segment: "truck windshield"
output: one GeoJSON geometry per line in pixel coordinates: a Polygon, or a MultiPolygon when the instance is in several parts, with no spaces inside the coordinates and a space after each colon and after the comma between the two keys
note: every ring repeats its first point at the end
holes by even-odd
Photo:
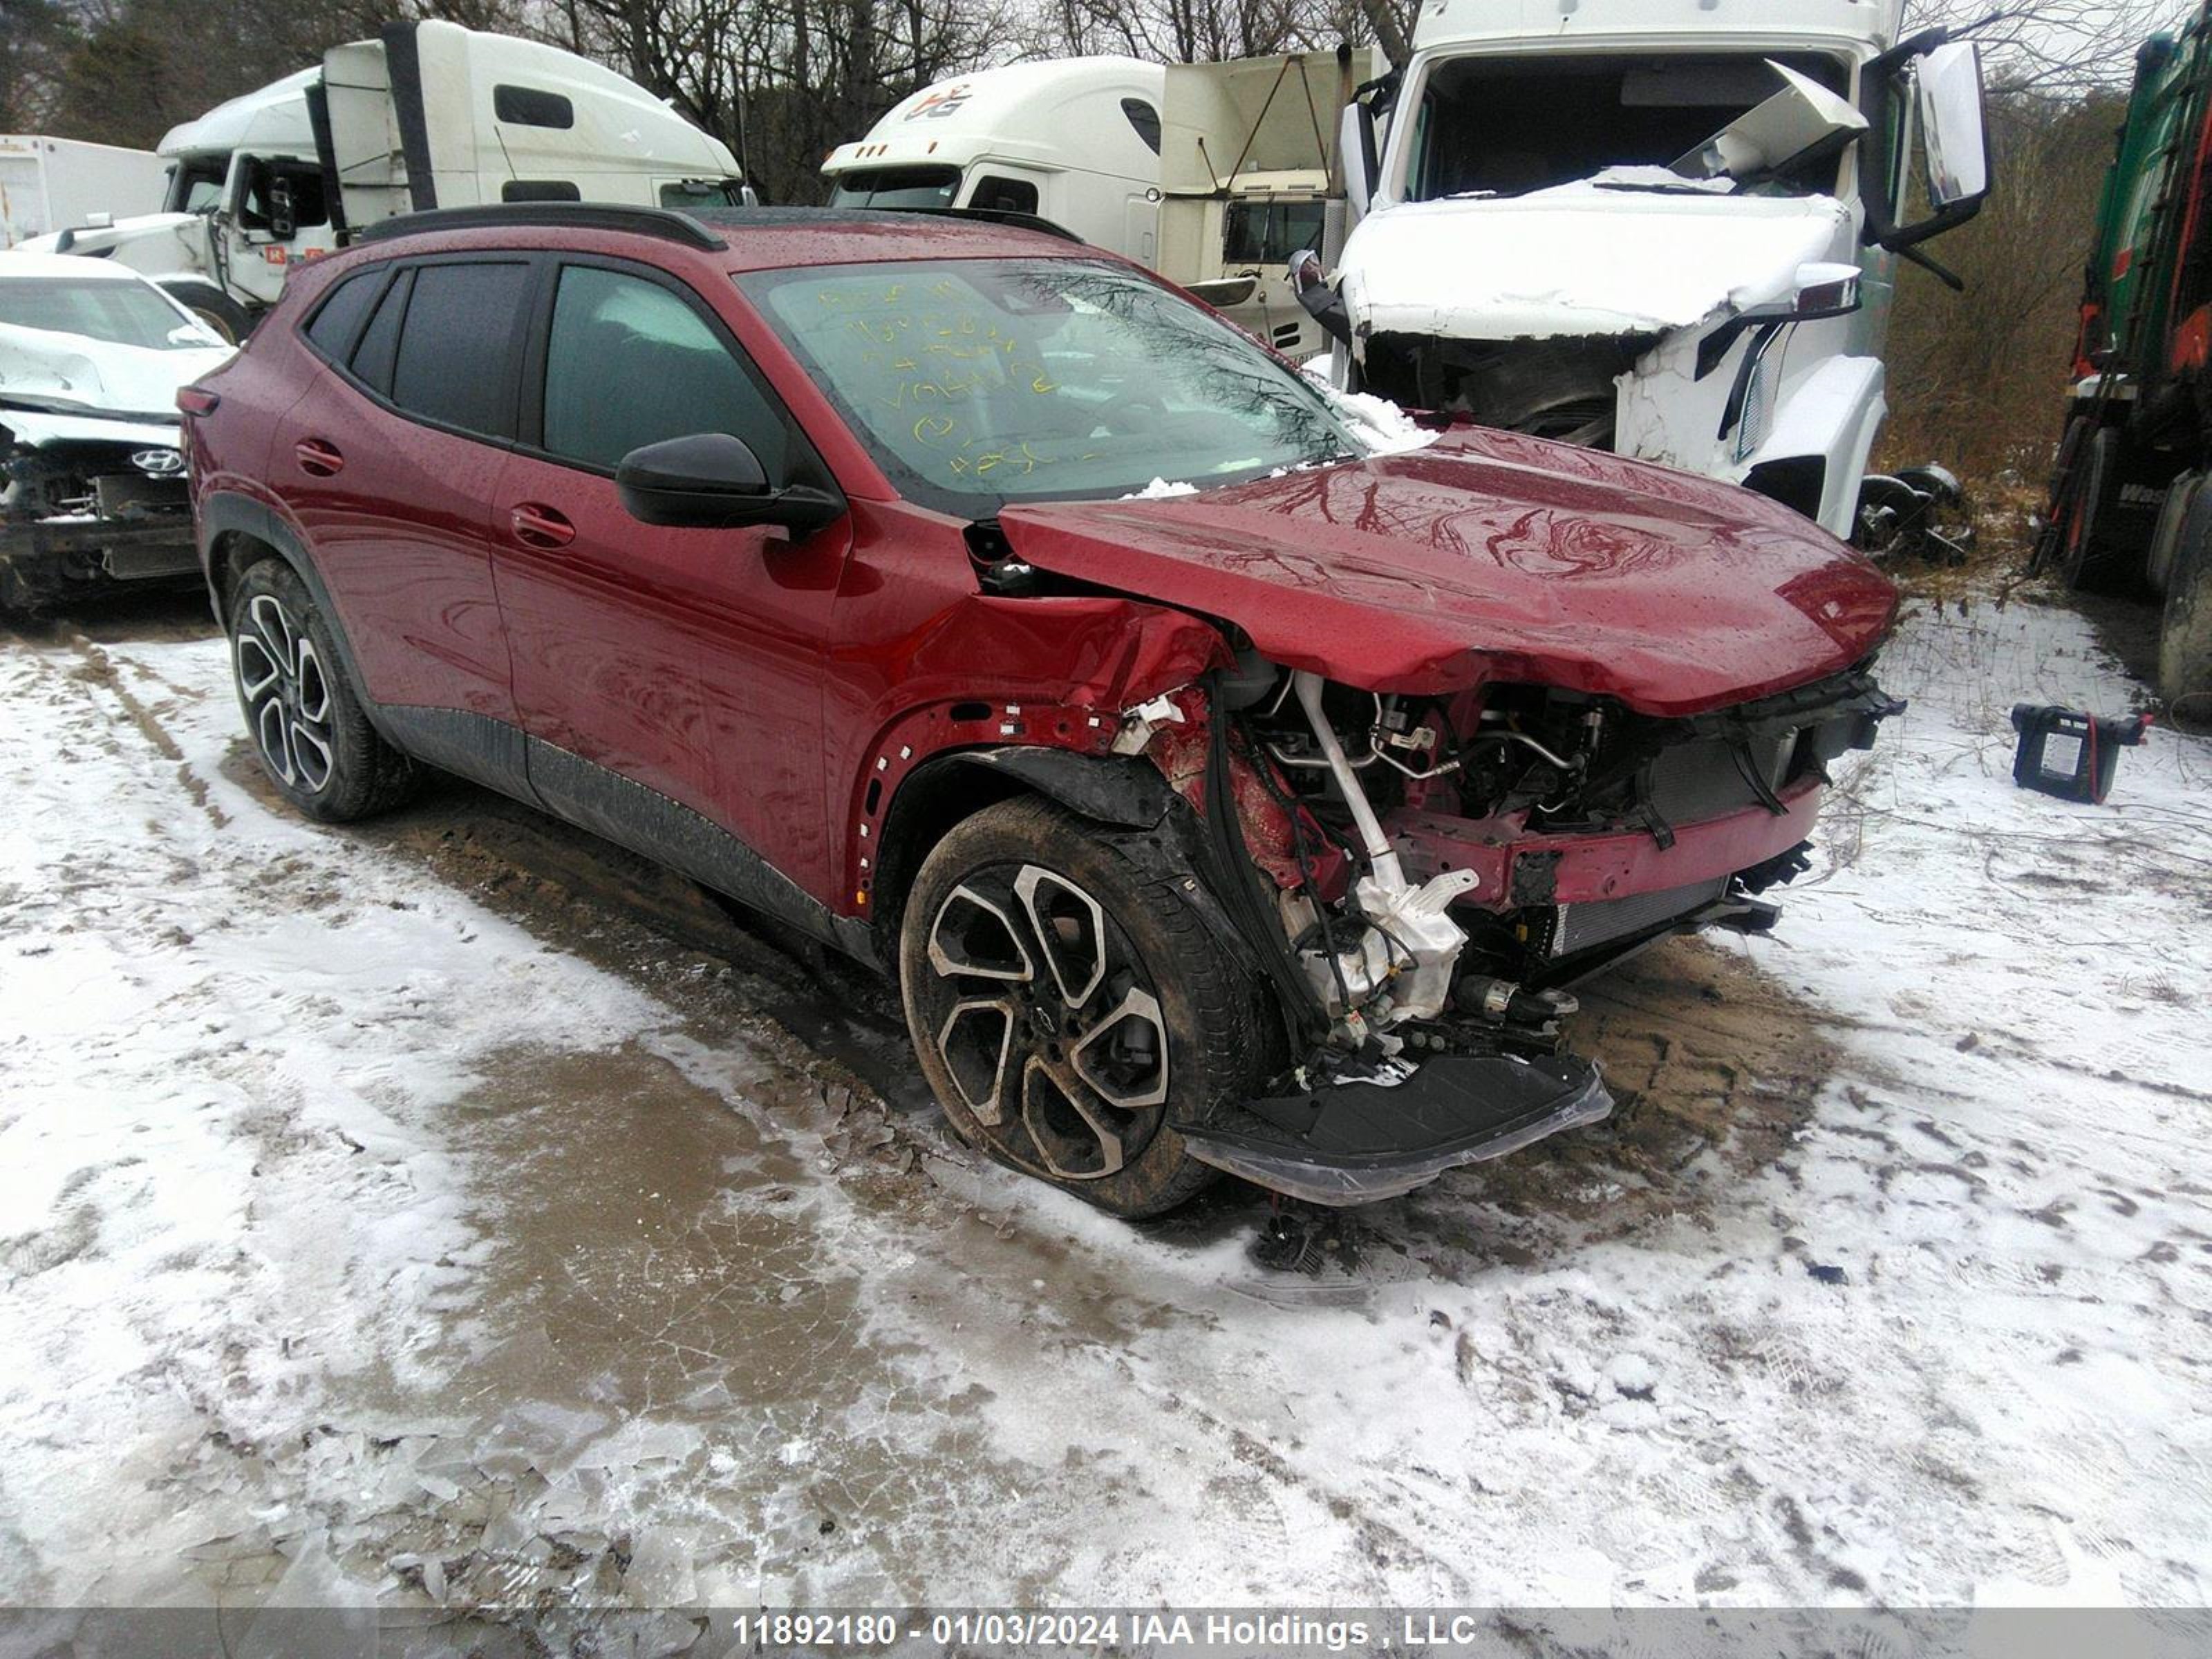
{"type": "Polygon", "coordinates": [[[660,206],[678,210],[702,207],[746,206],[743,179],[737,178],[721,179],[696,179],[661,184],[659,190],[660,206]]]}
{"type": "Polygon", "coordinates": [[[52,277],[11,278],[0,271],[0,324],[87,337],[96,340],[152,349],[202,349],[222,343],[203,326],[177,309],[151,287],[133,279],[52,277]]]}
{"type": "Polygon", "coordinates": [[[836,208],[916,209],[951,206],[961,180],[960,169],[948,166],[887,167],[852,171],[837,175],[830,205],[836,208]]]}
{"type": "Polygon", "coordinates": [[[1007,501],[1115,497],[1166,483],[1226,483],[1357,453],[1320,391],[1242,333],[1139,273],[1115,266],[1072,259],[921,262],[757,272],[737,280],[905,495],[927,506],[969,517],[987,516],[1007,501]]]}
{"type": "MultiPolygon", "coordinates": [[[[1580,180],[1616,166],[1668,167],[1784,85],[1765,62],[1768,56],[1840,95],[1850,95],[1849,72],[1843,62],[1817,53],[1633,56],[1578,55],[1532,60],[1523,56],[1468,56],[1433,64],[1424,81],[1407,181],[1408,200],[1473,194],[1512,197],[1580,180]]],[[[1762,191],[1803,195],[1837,188],[1838,165],[1832,154],[1799,176],[1761,181],[1762,191]]]]}
{"type": "Polygon", "coordinates": [[[173,212],[200,213],[211,211],[220,204],[228,174],[229,155],[187,155],[171,167],[164,210],[173,212]]]}

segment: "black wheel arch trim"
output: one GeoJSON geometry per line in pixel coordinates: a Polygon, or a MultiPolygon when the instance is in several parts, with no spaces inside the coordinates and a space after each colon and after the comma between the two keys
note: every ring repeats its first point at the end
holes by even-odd
{"type": "Polygon", "coordinates": [[[385,711],[368,695],[338,610],[301,538],[287,521],[265,502],[234,491],[218,490],[201,495],[195,506],[196,532],[199,555],[216,618],[227,629],[229,623],[223,583],[218,580],[219,544],[225,536],[238,535],[263,544],[289,565],[305,584],[329,631],[344,672],[372,726],[388,741],[404,748],[385,718],[385,711]]]}
{"type": "Polygon", "coordinates": [[[1126,757],[1083,755],[1065,750],[1033,745],[1014,745],[994,748],[957,750],[932,763],[981,767],[1012,778],[1080,816],[1115,827],[1139,830],[1157,828],[1166,817],[1175,794],[1164,776],[1149,763],[1126,757]]]}

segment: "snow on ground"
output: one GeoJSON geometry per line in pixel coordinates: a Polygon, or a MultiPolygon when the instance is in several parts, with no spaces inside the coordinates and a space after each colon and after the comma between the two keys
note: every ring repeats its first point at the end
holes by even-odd
{"type": "MultiPolygon", "coordinates": [[[[732,974],[590,888],[573,841],[503,865],[484,839],[520,813],[457,786],[392,829],[321,830],[278,811],[244,760],[216,642],[48,638],[0,648],[0,1602],[357,1601],[398,1606],[962,1602],[2201,1605],[2212,1568],[2207,970],[2212,744],[2162,732],[2124,757],[2110,806],[2067,806],[2011,787],[2007,708],[2021,697],[2123,708],[2132,693],[2071,613],[2022,605],[1914,617],[1885,670],[1913,708],[1852,772],[1823,838],[1831,849],[1770,941],[1669,945],[1597,993],[1586,1028],[1623,1097],[1614,1121],[1305,1235],[1308,1273],[1264,1266],[1265,1205],[1230,1192],[1165,1224],[1131,1229],[968,1158],[898,1085],[887,1105],[806,1042],[807,1004],[747,969],[732,974]]],[[[862,993],[839,1016],[888,1023],[862,993]]]]}

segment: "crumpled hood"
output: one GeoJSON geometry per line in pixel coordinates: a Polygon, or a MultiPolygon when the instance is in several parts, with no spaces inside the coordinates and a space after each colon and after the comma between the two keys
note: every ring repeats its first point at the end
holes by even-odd
{"type": "Polygon", "coordinates": [[[227,345],[161,350],[99,340],[85,336],[0,324],[0,402],[21,398],[55,406],[54,412],[173,417],[178,390],[227,362],[235,349],[227,345]]]}
{"type": "Polygon", "coordinates": [[[1875,649],[1895,612],[1896,591],[1864,558],[1779,504],[1711,480],[1525,436],[1464,427],[1416,453],[1304,471],[1196,495],[1158,499],[1006,507],[998,520],[1016,556],[1039,568],[1234,623],[1269,659],[1367,690],[1429,694],[1490,682],[1536,684],[1606,695],[1652,716],[1683,717],[1796,687],[1845,670],[1875,649]]]}
{"type": "Polygon", "coordinates": [[[1352,325],[1377,332],[1492,340],[1656,334],[1696,324],[1719,311],[1765,303],[1790,292],[1801,264],[1854,257],[1847,209],[1831,197],[1767,198],[1719,194],[1686,188],[1675,194],[1609,188],[1585,181],[1518,198],[1450,199],[1395,205],[1371,214],[1356,227],[1340,259],[1342,293],[1352,325]]]}

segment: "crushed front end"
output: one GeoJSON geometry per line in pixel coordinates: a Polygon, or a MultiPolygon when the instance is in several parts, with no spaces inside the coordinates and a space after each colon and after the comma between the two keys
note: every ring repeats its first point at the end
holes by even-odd
{"type": "Polygon", "coordinates": [[[117,418],[0,404],[0,607],[33,610],[111,583],[191,577],[198,574],[185,465],[175,425],[142,416],[117,418]]]}
{"type": "Polygon", "coordinates": [[[1800,872],[1829,766],[1903,707],[1878,690],[1866,664],[1790,691],[1681,718],[1654,718],[1601,695],[1499,684],[1442,696],[1381,695],[1273,666],[1248,648],[1234,670],[1131,714],[1120,747],[1149,755],[1205,816],[1217,886],[1280,1004],[1292,1064],[1242,1110],[1215,1122],[1177,1126],[1196,1158],[1271,1188],[1322,1204],[1358,1204],[1407,1192],[1453,1167],[1508,1154],[1551,1133],[1602,1119],[1613,1105],[1595,1064],[1564,1050],[1560,1022],[1577,1007],[1568,987],[1664,937],[1711,926],[1762,932],[1778,914],[1760,896],[1800,872]]]}

